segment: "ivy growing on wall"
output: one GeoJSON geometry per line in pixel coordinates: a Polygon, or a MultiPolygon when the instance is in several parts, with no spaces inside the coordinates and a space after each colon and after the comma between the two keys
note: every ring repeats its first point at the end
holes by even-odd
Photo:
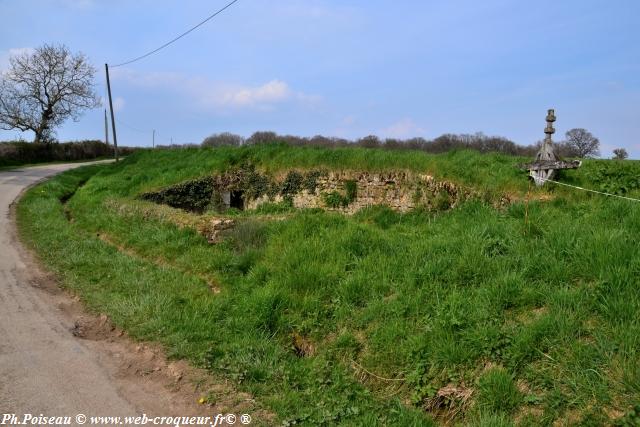
{"type": "Polygon", "coordinates": [[[139,198],[161,204],[165,204],[173,207],[196,212],[203,212],[210,205],[215,189],[214,181],[213,177],[205,177],[189,181],[155,192],[143,193],[139,198]]]}
{"type": "Polygon", "coordinates": [[[315,194],[318,179],[323,176],[324,176],[328,173],[317,170],[313,170],[306,173],[303,180],[302,185],[305,190],[311,194],[315,194]]]}
{"type": "Polygon", "coordinates": [[[291,204],[294,196],[304,190],[314,195],[317,185],[317,180],[327,172],[313,170],[303,173],[296,171],[290,171],[282,182],[277,182],[271,177],[256,170],[255,166],[250,163],[244,163],[220,175],[205,177],[188,181],[157,191],[144,193],[138,197],[142,199],[155,202],[190,211],[201,213],[207,210],[222,211],[226,208],[221,194],[227,192],[240,192],[244,201],[254,200],[266,195],[272,200],[279,194],[291,204]]]}
{"type": "Polygon", "coordinates": [[[281,188],[280,193],[284,198],[291,197],[301,191],[303,180],[303,176],[299,172],[295,171],[290,171],[283,182],[281,188]]]}
{"type": "Polygon", "coordinates": [[[322,196],[324,202],[327,207],[336,209],[339,208],[345,208],[354,201],[357,197],[357,181],[353,180],[348,180],[344,182],[345,188],[345,193],[344,195],[337,191],[332,191],[327,193],[323,193],[322,196]]]}

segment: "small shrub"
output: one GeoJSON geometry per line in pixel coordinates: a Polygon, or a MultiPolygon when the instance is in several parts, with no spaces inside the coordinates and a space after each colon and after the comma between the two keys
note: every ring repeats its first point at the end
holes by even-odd
{"type": "Polygon", "coordinates": [[[346,180],[344,186],[345,184],[345,191],[346,195],[341,194],[337,191],[333,191],[328,193],[323,193],[322,196],[324,202],[327,207],[334,208],[342,208],[346,207],[351,203],[357,198],[357,182],[354,180],[346,180]]]}
{"type": "Polygon", "coordinates": [[[297,194],[301,190],[303,181],[303,176],[299,172],[295,171],[290,171],[283,182],[281,187],[280,194],[285,197],[290,196],[297,194]]]}

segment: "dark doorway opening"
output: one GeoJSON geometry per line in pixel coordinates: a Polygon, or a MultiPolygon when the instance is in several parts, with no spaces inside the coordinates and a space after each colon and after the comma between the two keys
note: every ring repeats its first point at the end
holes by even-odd
{"type": "Polygon", "coordinates": [[[232,208],[236,208],[240,210],[244,210],[244,206],[243,195],[241,191],[231,191],[230,194],[230,205],[228,205],[232,208]]]}

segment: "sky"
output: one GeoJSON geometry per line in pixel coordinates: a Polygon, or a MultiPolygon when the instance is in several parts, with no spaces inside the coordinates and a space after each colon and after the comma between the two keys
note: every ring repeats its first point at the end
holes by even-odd
{"type": "MultiPolygon", "coordinates": [[[[372,134],[383,137],[432,139],[444,133],[476,133],[503,136],[525,146],[543,138],[547,108],[556,109],[556,142],[571,128],[585,128],[601,140],[602,157],[610,157],[613,148],[625,147],[632,158],[640,158],[640,10],[638,0],[530,0],[240,0],[220,15],[170,46],[138,62],[110,69],[119,145],[150,146],[156,129],[156,144],[199,143],[211,133],[230,132],[246,136],[261,130],[304,136],[325,135],[352,139],[372,134]]],[[[96,67],[96,92],[105,98],[104,63],[115,65],[153,50],[227,4],[231,0],[0,0],[0,69],[7,69],[9,56],[46,44],[65,44],[74,52],[82,51],[96,67]]],[[[58,140],[104,139],[104,109],[88,111],[77,122],[67,121],[57,132],[58,140]]],[[[0,140],[21,137],[19,131],[0,131],[0,140]]],[[[21,136],[31,141],[32,132],[21,136]]]]}

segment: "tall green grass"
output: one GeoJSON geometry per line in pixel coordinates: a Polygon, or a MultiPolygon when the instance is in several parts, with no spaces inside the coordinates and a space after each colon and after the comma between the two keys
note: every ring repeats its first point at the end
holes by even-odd
{"type": "Polygon", "coordinates": [[[513,167],[526,159],[504,155],[494,154],[482,155],[476,152],[464,150],[435,155],[417,151],[392,151],[376,150],[354,147],[328,149],[317,147],[291,147],[284,144],[266,144],[245,147],[194,148],[175,150],[148,151],[136,153],[124,164],[123,177],[128,174],[126,165],[131,165],[131,170],[138,181],[122,189],[138,191],[152,189],[172,184],[191,178],[225,170],[230,167],[249,162],[269,172],[288,170],[292,168],[309,169],[327,168],[334,169],[378,171],[393,170],[409,170],[421,173],[431,174],[442,179],[449,179],[459,183],[486,187],[490,189],[527,189],[526,180],[519,182],[517,176],[523,176],[523,172],[513,167]],[[141,170],[154,171],[150,174],[134,172],[141,170]]]}
{"type": "MultiPolygon", "coordinates": [[[[285,220],[266,221],[255,215],[243,218],[222,244],[211,246],[194,231],[136,212],[123,216],[106,201],[124,202],[143,191],[220,170],[247,160],[269,170],[323,166],[350,169],[407,169],[421,171],[494,192],[527,190],[526,180],[513,167],[518,158],[462,152],[433,156],[416,153],[337,149],[294,148],[272,145],[235,149],[165,151],[138,153],[120,164],[69,172],[31,190],[19,205],[19,225],[24,236],[91,308],[108,314],[135,337],[161,341],[172,356],[185,358],[231,379],[279,416],[281,423],[311,425],[429,425],[454,417],[456,422],[474,425],[547,425],[564,420],[594,425],[611,423],[613,415],[627,413],[640,398],[640,294],[637,289],[640,270],[640,208],[632,202],[555,190],[554,201],[515,203],[502,211],[476,200],[444,214],[415,211],[404,215],[383,207],[370,207],[351,217],[316,210],[289,211],[285,220]],[[469,402],[441,395],[450,387],[472,391],[469,402]],[[94,237],[100,232],[137,255],[129,256],[94,237]],[[92,175],[63,208],[58,199],[92,175]],[[214,294],[202,277],[213,278],[222,292],[214,294]],[[301,339],[310,349],[304,356],[297,347],[301,339]],[[65,207],[74,220],[71,224],[62,214],[65,207]]],[[[569,172],[575,184],[585,179],[581,170],[569,172]]]]}

